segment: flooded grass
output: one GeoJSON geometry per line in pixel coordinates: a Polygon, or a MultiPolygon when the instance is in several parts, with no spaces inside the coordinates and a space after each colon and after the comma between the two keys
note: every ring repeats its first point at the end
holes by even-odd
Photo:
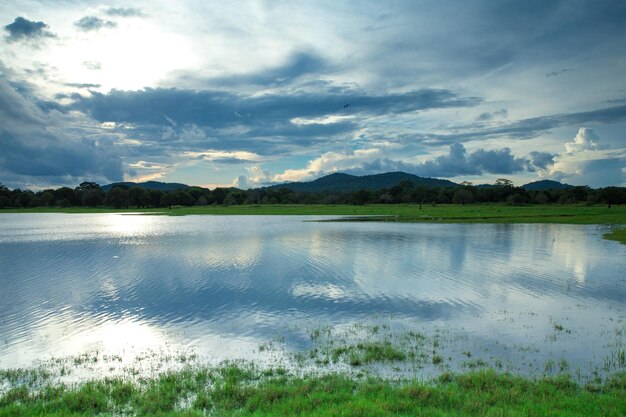
{"type": "MultiPolygon", "coordinates": [[[[131,365],[119,355],[104,355],[96,351],[65,358],[55,358],[37,363],[32,368],[0,370],[0,416],[111,416],[300,415],[307,416],[336,415],[427,415],[452,416],[514,415],[621,416],[626,414],[626,361],[620,335],[605,360],[605,369],[598,369],[595,378],[584,378],[576,373],[573,365],[563,359],[546,361],[537,376],[521,376],[501,357],[492,357],[490,361],[479,348],[464,349],[464,341],[444,332],[429,335],[416,331],[399,331],[386,324],[376,322],[300,329],[311,337],[309,349],[289,351],[282,336],[259,345],[259,351],[269,355],[281,352],[285,362],[261,363],[239,360],[212,364],[192,352],[148,352],[131,365]],[[437,369],[436,373],[428,372],[429,367],[437,369]]],[[[530,347],[524,351],[533,354],[534,348],[530,347]]]]}
{"type": "Polygon", "coordinates": [[[341,373],[321,375],[296,375],[278,371],[274,372],[261,371],[252,364],[239,363],[210,368],[190,368],[163,374],[136,382],[121,378],[105,378],[74,385],[47,385],[39,390],[33,390],[24,385],[16,386],[5,392],[0,398],[0,416],[65,416],[120,415],[148,416],[263,415],[300,415],[304,416],[361,415],[373,416],[396,415],[480,416],[491,415],[621,416],[626,413],[626,404],[623,400],[626,389],[626,373],[618,374],[602,385],[580,386],[567,377],[531,379],[496,372],[490,369],[460,374],[443,374],[439,379],[426,383],[413,380],[392,381],[377,377],[356,377],[341,373]]]}

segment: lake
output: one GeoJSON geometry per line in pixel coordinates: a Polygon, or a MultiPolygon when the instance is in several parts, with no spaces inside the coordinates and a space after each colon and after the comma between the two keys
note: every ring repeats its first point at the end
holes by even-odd
{"type": "MultiPolygon", "coordinates": [[[[0,368],[13,368],[47,360],[92,352],[95,361],[111,371],[130,364],[145,369],[142,360],[184,353],[208,362],[242,358],[271,363],[298,362],[318,367],[328,363],[300,353],[322,346],[355,343],[365,337],[402,341],[406,335],[420,335],[423,360],[391,368],[420,377],[489,365],[523,374],[554,374],[565,371],[585,379],[623,369],[626,326],[626,245],[601,239],[608,226],[533,224],[408,224],[385,222],[317,222],[329,218],[317,216],[191,216],[179,217],[109,214],[0,214],[0,368]]],[[[351,368],[340,360],[335,366],[351,368]]]]}

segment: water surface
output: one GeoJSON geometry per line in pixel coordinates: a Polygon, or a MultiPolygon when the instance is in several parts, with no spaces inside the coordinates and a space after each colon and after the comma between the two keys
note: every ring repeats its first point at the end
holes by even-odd
{"type": "Polygon", "coordinates": [[[394,332],[415,331],[440,337],[444,365],[456,369],[469,359],[501,364],[520,373],[544,373],[551,363],[567,363],[568,370],[586,375],[621,366],[610,359],[624,347],[626,304],[626,246],[600,238],[606,226],[571,225],[429,224],[310,222],[320,216],[193,216],[179,217],[106,214],[0,214],[0,368],[23,366],[37,360],[92,351],[107,355],[138,356],[141,352],[185,349],[214,360],[261,357],[265,342],[275,340],[285,353],[311,348],[311,332],[318,328],[344,329],[363,324],[380,324],[394,332]]]}

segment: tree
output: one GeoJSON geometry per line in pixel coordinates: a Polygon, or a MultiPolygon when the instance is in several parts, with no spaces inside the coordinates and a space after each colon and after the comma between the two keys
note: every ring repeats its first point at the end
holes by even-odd
{"type": "Polygon", "coordinates": [[[148,195],[145,189],[141,187],[137,186],[132,186],[128,191],[130,202],[138,208],[142,207],[147,205],[148,199],[148,195]]]}
{"type": "Polygon", "coordinates": [[[466,189],[462,188],[455,190],[453,197],[453,203],[458,204],[463,204],[470,203],[472,202],[474,197],[473,196],[472,192],[466,189]]]}
{"type": "Polygon", "coordinates": [[[40,200],[42,205],[44,206],[48,206],[48,207],[54,204],[54,197],[52,192],[47,190],[43,192],[42,192],[40,196],[40,200]]]}
{"type": "Polygon", "coordinates": [[[504,178],[498,178],[495,182],[495,184],[493,185],[500,187],[513,187],[513,183],[511,180],[504,178]]]}
{"type": "Polygon", "coordinates": [[[163,192],[159,190],[149,190],[148,193],[148,200],[150,205],[156,208],[160,206],[161,202],[161,198],[163,194],[163,192]]]}
{"type": "Polygon", "coordinates": [[[2,195],[0,195],[0,208],[4,208],[11,207],[12,205],[12,200],[6,196],[2,195]]]}
{"type": "Polygon", "coordinates": [[[105,198],[105,194],[103,190],[99,188],[93,188],[86,191],[82,192],[81,198],[83,206],[94,207],[99,206],[105,198]]]}
{"type": "Polygon", "coordinates": [[[160,202],[159,205],[164,207],[168,207],[168,209],[171,209],[171,207],[174,202],[174,196],[170,193],[163,193],[160,198],[160,202]]]}
{"type": "Polygon", "coordinates": [[[611,208],[611,205],[616,204],[626,204],[626,188],[620,187],[616,187],[612,186],[603,188],[598,191],[598,195],[599,199],[608,205],[608,208],[611,208]]]}
{"type": "Polygon", "coordinates": [[[96,206],[100,204],[104,198],[104,192],[101,188],[100,185],[94,182],[83,182],[73,190],[79,202],[84,206],[96,206]]]}
{"type": "Polygon", "coordinates": [[[114,187],[108,192],[104,201],[104,205],[111,206],[116,208],[129,207],[129,195],[128,190],[121,187],[114,187]]]}
{"type": "Polygon", "coordinates": [[[78,205],[78,199],[74,190],[68,187],[62,187],[53,191],[54,199],[57,204],[62,200],[67,200],[70,205],[78,205]]]}
{"type": "Polygon", "coordinates": [[[370,191],[363,189],[357,191],[353,193],[352,198],[353,204],[358,205],[363,205],[367,204],[370,200],[370,191]]]}

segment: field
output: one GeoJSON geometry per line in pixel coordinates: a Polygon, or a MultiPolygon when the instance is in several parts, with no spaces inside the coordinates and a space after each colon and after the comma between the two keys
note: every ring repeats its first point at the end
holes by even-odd
{"type": "Polygon", "coordinates": [[[499,205],[426,205],[420,206],[413,204],[401,204],[397,205],[366,205],[362,206],[342,205],[259,205],[174,207],[170,209],[144,209],[66,208],[4,209],[0,213],[47,213],[51,212],[68,213],[141,213],[159,215],[314,215],[361,216],[386,216],[382,220],[422,222],[461,223],[556,223],[579,224],[626,224],[626,205],[609,207],[605,205],[533,205],[521,206],[499,205]]]}

